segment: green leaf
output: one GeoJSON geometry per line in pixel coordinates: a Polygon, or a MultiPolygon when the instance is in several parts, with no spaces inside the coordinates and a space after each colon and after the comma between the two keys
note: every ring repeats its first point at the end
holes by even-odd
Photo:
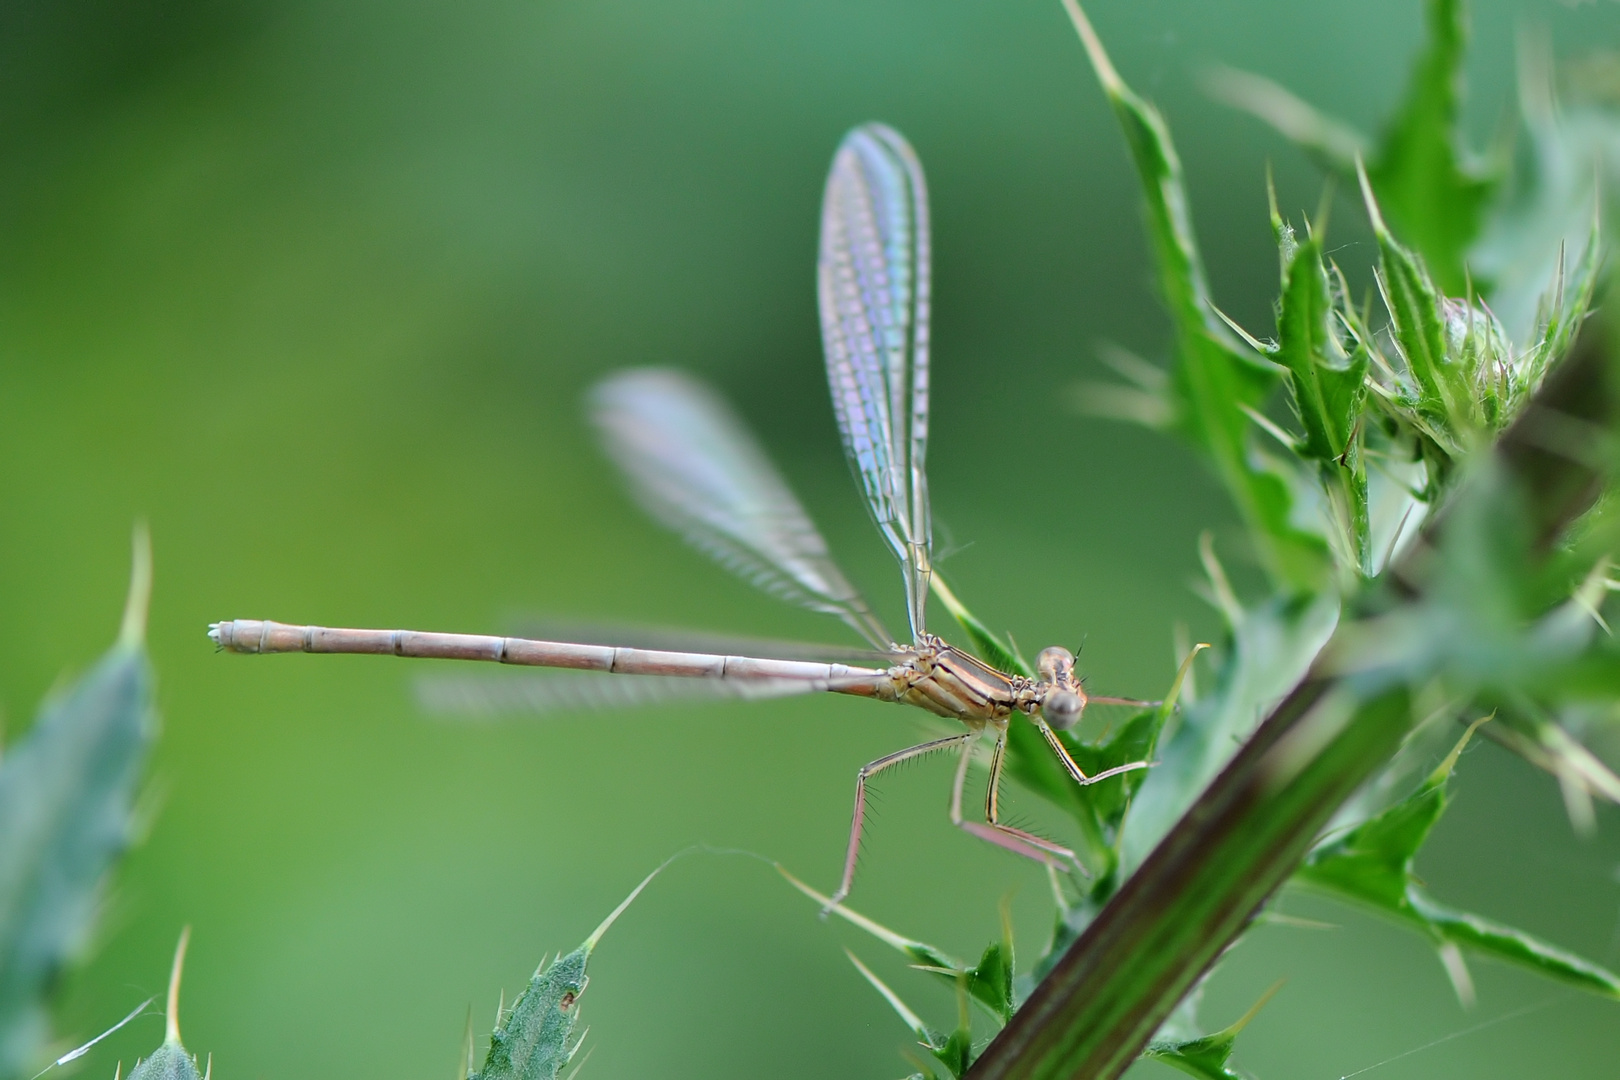
{"type": "Polygon", "coordinates": [[[1489,717],[1475,722],[1444,761],[1410,797],[1314,850],[1296,875],[1298,881],[1373,910],[1424,932],[1439,947],[1460,947],[1524,967],[1551,978],[1610,998],[1620,998],[1620,976],[1534,937],[1479,916],[1453,909],[1432,899],[1413,873],[1413,859],[1448,804],[1447,785],[1458,757],[1474,730],[1489,717]]]}
{"type": "Polygon", "coordinates": [[[1244,518],[1263,565],[1276,583],[1291,591],[1314,591],[1324,582],[1329,566],[1327,549],[1321,538],[1299,528],[1292,522],[1292,497],[1283,479],[1253,463],[1248,449],[1250,415],[1262,408],[1283,369],[1239,345],[1214,310],[1194,232],[1179,159],[1162,115],[1121,80],[1077,0],[1063,0],[1102,87],[1118,119],[1137,170],[1159,284],[1175,330],[1176,360],[1170,393],[1174,426],[1205,454],[1244,518]]]}
{"type": "Polygon", "coordinates": [[[970,612],[935,570],[930,577],[931,590],[946,607],[967,635],[975,651],[985,662],[1007,673],[1033,678],[1035,674],[1032,667],[1011,644],[1005,643],[970,612]]]}
{"type": "Polygon", "coordinates": [[[978,964],[970,967],[963,961],[927,943],[908,938],[842,904],[836,904],[778,864],[775,869],[795,888],[821,905],[823,910],[837,915],[899,951],[910,959],[914,967],[962,988],[1002,1024],[1010,1019],[1015,1007],[1012,985],[1014,960],[1010,923],[1007,913],[1003,911],[1002,940],[987,946],[978,964]]]}
{"type": "Polygon", "coordinates": [[[1397,229],[1422,255],[1444,292],[1462,296],[1467,284],[1466,255],[1481,230],[1486,209],[1499,180],[1466,162],[1460,144],[1462,83],[1468,32],[1464,0],[1427,0],[1428,45],[1415,66],[1406,95],[1382,137],[1367,172],[1373,187],[1397,229]]]}
{"type": "Polygon", "coordinates": [[[1392,321],[1392,331],[1409,373],[1416,385],[1418,409],[1428,416],[1455,424],[1469,420],[1467,387],[1461,384],[1458,371],[1447,364],[1445,328],[1439,294],[1420,259],[1394,239],[1383,219],[1365,172],[1359,173],[1364,200],[1380,250],[1379,284],[1392,321]]]}
{"type": "Polygon", "coordinates": [[[1227,611],[1235,621],[1221,650],[1213,687],[1182,714],[1180,722],[1160,747],[1160,763],[1148,771],[1123,826],[1121,845],[1123,869],[1128,874],[1165,835],[1252,732],[1267,708],[1299,681],[1337,624],[1339,609],[1337,597],[1328,594],[1308,601],[1275,599],[1252,609],[1227,611]]]}
{"type": "Polygon", "coordinates": [[[137,538],[137,566],[121,639],[92,669],[44,705],[34,725],[0,761],[0,1078],[30,1074],[47,1031],[45,996],[56,975],[89,935],[107,872],[131,840],[133,803],[146,756],[156,730],[151,673],[141,639],[150,576],[143,543],[137,538]]]}
{"type": "Polygon", "coordinates": [[[1365,171],[1361,173],[1361,193],[1379,245],[1380,286],[1383,290],[1383,302],[1390,310],[1395,340],[1419,390],[1419,403],[1433,415],[1448,418],[1456,415],[1455,389],[1449,384],[1445,364],[1445,322],[1440,311],[1440,296],[1420,260],[1394,239],[1380,213],[1365,171]]]}
{"type": "Polygon", "coordinates": [[[1269,989],[1240,1019],[1221,1031],[1193,1039],[1174,1041],[1155,1039],[1144,1052],[1142,1056],[1158,1060],[1200,1080],[1246,1080],[1228,1068],[1238,1034],[1248,1025],[1283,984],[1279,983],[1269,989]]]}
{"type": "Polygon", "coordinates": [[[178,1005],[181,980],[190,931],[189,926],[182,931],[172,965],[167,1004],[165,1041],[152,1055],[137,1063],[128,1080],[203,1080],[203,1075],[198,1068],[196,1058],[185,1050],[181,1040],[178,1018],[178,1005]]]}
{"type": "Polygon", "coordinates": [[[1282,254],[1283,279],[1278,311],[1278,347],[1274,356],[1287,368],[1291,399],[1306,438],[1294,448],[1303,457],[1317,461],[1322,487],[1328,493],[1343,540],[1344,551],[1361,575],[1370,575],[1368,484],[1357,435],[1367,394],[1368,353],[1362,347],[1347,355],[1334,328],[1335,304],[1330,279],[1322,260],[1321,235],[1311,234],[1301,243],[1277,212],[1274,193],[1268,187],[1272,219],[1282,254]]]}
{"type": "Polygon", "coordinates": [[[957,1028],[948,1034],[930,1027],[890,988],[853,953],[846,949],[846,955],[864,978],[882,995],[902,1020],[916,1035],[920,1044],[944,1065],[953,1077],[959,1078],[966,1072],[972,1061],[972,1046],[971,1031],[964,1013],[957,1028]]]}
{"type": "Polygon", "coordinates": [[[576,1053],[579,1043],[572,1038],[578,1015],[577,1002],[586,987],[589,950],[583,946],[537,969],[511,1009],[496,1025],[483,1068],[470,1076],[471,1080],[553,1080],[576,1053]]]}
{"type": "Polygon", "coordinates": [[[1521,394],[1532,392],[1548,369],[1568,353],[1591,308],[1602,262],[1603,244],[1599,217],[1594,211],[1583,252],[1570,273],[1565,271],[1562,244],[1552,281],[1538,303],[1535,337],[1523,365],[1521,394]]]}
{"type": "Polygon", "coordinates": [[[576,1053],[580,1042],[572,1037],[579,1016],[578,1001],[587,986],[587,965],[592,952],[607,930],[675,856],[653,871],[622,901],[577,949],[539,967],[510,1010],[498,1017],[483,1069],[469,1074],[467,1080],[554,1080],[576,1053]]]}
{"type": "Polygon", "coordinates": [[[1364,351],[1352,358],[1346,355],[1332,326],[1334,307],[1328,274],[1322,263],[1320,237],[1312,236],[1301,242],[1287,244],[1278,320],[1278,349],[1275,357],[1288,368],[1293,401],[1306,437],[1298,449],[1304,457],[1335,463],[1347,455],[1366,393],[1365,378],[1368,361],[1364,351]]]}

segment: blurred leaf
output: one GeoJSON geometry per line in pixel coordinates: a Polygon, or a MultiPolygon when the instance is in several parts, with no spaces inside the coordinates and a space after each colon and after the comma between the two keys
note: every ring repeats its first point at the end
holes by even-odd
{"type": "Polygon", "coordinates": [[[1240,1019],[1221,1031],[1200,1037],[1181,1041],[1153,1041],[1142,1055],[1160,1061],[1201,1080],[1245,1080],[1227,1067],[1234,1048],[1237,1035],[1248,1025],[1283,984],[1279,983],[1269,989],[1240,1019]]]}
{"type": "MultiPolygon", "coordinates": [[[[195,1057],[186,1051],[181,1041],[178,1018],[179,991],[190,930],[189,926],[182,932],[172,964],[167,1003],[165,1042],[150,1056],[137,1063],[128,1080],[203,1080],[203,1074],[199,1072],[195,1057]]],[[[207,1073],[211,1075],[211,1062],[207,1073]]]]}
{"type": "Polygon", "coordinates": [[[1315,591],[1324,581],[1328,567],[1327,548],[1320,538],[1298,528],[1291,520],[1292,497],[1285,481],[1253,465],[1248,449],[1250,413],[1262,408],[1282,369],[1238,345],[1214,310],[1193,229],[1179,159],[1161,114],[1127,86],[1117,73],[1077,0],[1063,0],[1102,87],[1118,119],[1138,173],[1158,279],[1176,334],[1176,362],[1170,391],[1175,427],[1206,454],[1247,524],[1263,565],[1278,585],[1293,591],[1315,591]]]}
{"type": "Polygon", "coordinates": [[[1404,100],[1384,133],[1366,173],[1397,229],[1421,254],[1442,289],[1450,295],[1462,295],[1467,287],[1466,255],[1481,231],[1484,213],[1499,180],[1465,163],[1460,143],[1462,85],[1468,30],[1464,0],[1427,0],[1428,42],[1415,67],[1404,100]]]}
{"type": "Polygon", "coordinates": [[[1583,836],[1595,833],[1596,823],[1592,802],[1594,796],[1620,805],[1620,778],[1589,750],[1543,712],[1535,702],[1521,698],[1515,707],[1499,713],[1500,723],[1489,733],[1494,740],[1558,780],[1572,827],[1583,836]]]}
{"type": "Polygon", "coordinates": [[[578,949],[538,968],[510,1010],[498,1017],[483,1069],[469,1074],[467,1080],[555,1080],[561,1069],[571,1061],[581,1042],[572,1037],[578,1018],[577,1002],[588,984],[587,967],[590,956],[603,935],[658,874],[673,861],[674,856],[648,875],[603,921],[578,949]]]}
{"type": "MultiPolygon", "coordinates": [[[[1113,728],[1106,740],[1096,743],[1086,743],[1064,732],[1060,734],[1071,756],[1088,776],[1133,762],[1150,761],[1165,720],[1164,712],[1158,706],[1138,711],[1113,728]]],[[[1111,837],[1123,818],[1132,797],[1146,779],[1150,770],[1137,769],[1077,789],[1077,799],[1090,811],[1104,835],[1111,837]]]]}
{"type": "Polygon", "coordinates": [[[151,674],[141,637],[150,575],[143,542],[138,536],[135,573],[121,640],[87,673],[45,704],[35,724],[0,761],[0,1078],[29,1074],[48,1030],[45,997],[59,971],[89,935],[106,873],[131,840],[133,802],[146,754],[156,731],[151,674]]]}
{"type": "Polygon", "coordinates": [[[1520,931],[1433,901],[1412,870],[1413,859],[1446,807],[1448,782],[1460,753],[1475,730],[1489,717],[1475,722],[1444,761],[1409,798],[1393,806],[1346,833],[1315,848],[1296,875],[1296,880],[1372,909],[1425,932],[1439,946],[1450,945],[1468,949],[1525,967],[1551,978],[1612,998],[1620,998],[1620,978],[1596,965],[1520,931]]]}
{"type": "Polygon", "coordinates": [[[1204,79],[1206,88],[1214,97],[1236,108],[1249,112],[1270,125],[1317,160],[1323,168],[1349,176],[1352,172],[1356,158],[1369,153],[1369,143],[1365,136],[1348,125],[1323,113],[1282,86],[1264,77],[1244,71],[1221,67],[1209,72],[1204,79]]]}
{"type": "Polygon", "coordinates": [[[1215,96],[1262,119],[1315,157],[1323,166],[1349,179],[1355,175],[1357,160],[1365,156],[1371,186],[1402,236],[1421,254],[1444,293],[1461,296],[1468,286],[1467,252],[1483,230],[1486,210],[1501,178],[1466,161],[1461,142],[1462,73],[1467,43],[1467,17],[1463,0],[1427,0],[1428,45],[1416,63],[1405,96],[1374,149],[1367,151],[1367,139],[1349,125],[1319,112],[1286,89],[1260,76],[1229,70],[1216,71],[1208,81],[1215,96]]]}
{"type": "MultiPolygon", "coordinates": [[[[1553,63],[1543,34],[1527,33],[1520,38],[1518,105],[1525,146],[1515,159],[1523,166],[1514,178],[1514,191],[1493,219],[1472,260],[1482,278],[1491,282],[1490,305],[1516,341],[1540,337],[1537,326],[1546,312],[1550,282],[1561,281],[1564,261],[1600,215],[1605,199],[1612,208],[1620,174],[1620,112],[1613,103],[1555,99],[1553,63]]],[[[1604,215],[1611,224],[1616,218],[1612,211],[1604,215]]]]}

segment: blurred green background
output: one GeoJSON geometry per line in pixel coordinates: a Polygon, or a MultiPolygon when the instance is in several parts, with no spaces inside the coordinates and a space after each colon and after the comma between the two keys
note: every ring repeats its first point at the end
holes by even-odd
{"type": "MultiPolygon", "coordinates": [[[[542,615],[843,641],[841,628],[754,594],[639,516],[591,444],[578,404],[591,381],[626,364],[675,364],[711,377],[757,426],[859,583],[898,624],[900,583],[851,486],[825,396],[812,284],[820,185],[837,138],[854,123],[883,118],[911,137],[929,171],[936,231],[935,420],[930,470],[947,572],[969,604],[1028,648],[1081,641],[1094,688],[1151,696],[1170,676],[1174,622],[1208,635],[1216,622],[1190,589],[1199,530],[1235,539],[1222,498],[1191,458],[1165,438],[1071,413],[1067,396],[1106,340],[1155,356],[1163,340],[1123,145],[1056,0],[866,0],[860,3],[252,2],[245,0],[19,0],[0,10],[0,694],[14,732],[57,678],[88,663],[115,635],[134,518],[150,519],[158,564],[151,636],[166,727],[155,769],[151,835],[120,870],[92,959],[66,987],[60,1030],[87,1037],[161,987],[181,924],[196,927],[182,1013],[189,1048],[214,1055],[222,1077],[450,1076],[469,1009],[481,1034],[545,952],[573,947],[650,867],[694,841],[766,853],[825,889],[836,881],[855,767],[923,730],[915,716],[857,701],[808,700],[467,725],[424,716],[413,702],[411,664],[365,658],[215,656],[204,624],[231,617],[494,632],[542,615]]],[[[592,964],[588,1080],[634,1076],[898,1077],[906,1032],[840,953],[850,943],[916,1005],[950,1016],[950,1000],[745,858],[699,857],[673,867],[609,934],[592,964]]],[[[1239,1062],[1263,1077],[1611,1077],[1620,1054],[1620,1015],[1610,1006],[1482,962],[1479,1006],[1465,1013],[1420,940],[1350,912],[1289,895],[1283,910],[1335,922],[1335,931],[1263,927],[1227,960],[1203,1016],[1229,1023],[1278,977],[1289,982],[1239,1043],[1239,1062]]],[[[1216,62],[1263,72],[1371,129],[1398,93],[1421,34],[1418,0],[1322,4],[1098,0],[1091,13],[1126,77],[1166,109],[1182,151],[1217,297],[1245,325],[1266,330],[1276,262],[1264,213],[1263,165],[1272,159],[1285,207],[1315,207],[1321,180],[1297,152],[1201,94],[1197,76],[1216,62]]],[[[1573,839],[1552,781],[1486,746],[1464,762],[1458,802],[1419,866],[1435,893],[1612,964],[1620,959],[1620,844],[1609,812],[1596,839],[1573,839]]],[[[948,828],[949,765],[932,761],[885,782],[854,905],[906,932],[971,955],[996,933],[996,901],[1009,892],[1027,956],[1051,917],[1040,871],[948,828]]],[[[1545,26],[1565,52],[1620,40],[1614,4],[1477,3],[1469,126],[1483,139],[1510,109],[1515,33],[1545,26]]],[[[81,1071],[100,1076],[157,1044],[161,1022],[144,1018],[91,1054],[81,1071]]],[[[1342,198],[1333,227],[1351,264],[1363,235],[1342,198]]],[[[1015,793],[1014,806],[1038,824],[1051,816],[1015,793]]]]}

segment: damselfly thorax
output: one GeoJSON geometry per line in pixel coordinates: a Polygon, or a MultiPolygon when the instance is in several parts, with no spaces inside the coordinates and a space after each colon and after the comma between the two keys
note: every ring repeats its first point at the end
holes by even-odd
{"type": "Polygon", "coordinates": [[[665,685],[702,686],[717,696],[763,697],[810,692],[833,692],[907,704],[964,725],[968,730],[913,746],[870,762],[858,771],[854,815],[836,904],[848,894],[856,870],[868,779],[895,765],[944,748],[960,751],[949,810],[953,824],[1002,848],[1050,864],[1075,858],[1068,848],[1000,822],[998,800],[1008,727],[1019,716],[1034,724],[1076,784],[1089,784],[1146,765],[1139,761],[1093,775],[1082,772],[1056,733],[1077,725],[1088,702],[1146,704],[1086,696],[1067,650],[1055,647],[1041,653],[1033,677],[998,670],[926,630],[925,611],[930,590],[955,603],[932,568],[932,532],[925,463],[929,426],[930,237],[926,188],[917,155],[897,132],[876,123],[850,131],[837,151],[824,193],[817,293],[829,384],[843,446],[872,518],[902,566],[910,644],[898,644],[831,558],[823,538],[754,437],[712,390],[676,370],[642,369],[622,372],[598,384],[590,396],[591,414],[608,454],[624,472],[633,493],[651,515],[734,572],[783,599],[839,617],[870,645],[869,662],[844,663],[478,635],[326,628],[245,619],[211,625],[210,638],[230,652],[364,653],[491,662],[612,674],[674,676],[665,685]],[[967,821],[962,812],[963,784],[979,737],[992,738],[984,822],[967,821]]]}
{"type": "MultiPolygon", "coordinates": [[[[1085,691],[1073,675],[1073,656],[1059,647],[1042,653],[1043,674],[1040,680],[1000,671],[934,635],[924,633],[916,645],[895,648],[898,660],[888,671],[888,678],[870,696],[914,705],[945,718],[959,721],[975,729],[1007,721],[1015,712],[1032,717],[1038,712],[1061,714],[1054,726],[1067,729],[1077,719],[1085,704],[1085,691]]],[[[829,688],[860,694],[864,691],[854,683],[848,690],[835,686],[829,688]]]]}

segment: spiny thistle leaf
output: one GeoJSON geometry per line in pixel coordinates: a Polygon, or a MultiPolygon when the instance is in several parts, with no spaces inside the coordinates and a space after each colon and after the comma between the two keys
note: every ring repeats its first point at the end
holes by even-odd
{"type": "MultiPolygon", "coordinates": [[[[1163,709],[1153,707],[1136,712],[1113,729],[1104,742],[1089,744],[1072,737],[1066,732],[1060,734],[1071,756],[1088,776],[1133,762],[1151,761],[1165,720],[1163,709]]],[[[1146,779],[1149,770],[1137,769],[1077,789],[1077,798],[1091,813],[1099,830],[1111,841],[1135,793],[1146,779]]]]}
{"type": "Polygon", "coordinates": [[[1620,998],[1620,976],[1538,939],[1481,917],[1453,909],[1432,900],[1411,869],[1417,852],[1448,805],[1448,781],[1464,745],[1486,718],[1475,722],[1444,761],[1411,796],[1312,852],[1295,879],[1371,909],[1425,932],[1439,946],[1450,944],[1522,966],[1554,979],[1612,998],[1620,998]]]}
{"type": "Polygon", "coordinates": [[[468,1074],[468,1080],[554,1080],[577,1052],[580,1042],[572,1037],[579,1015],[577,1004],[588,983],[587,966],[593,950],[607,930],[662,870],[674,859],[670,859],[653,871],[622,901],[577,949],[538,968],[510,1010],[497,1020],[483,1069],[468,1074]]]}
{"type": "MultiPolygon", "coordinates": [[[[181,1041],[178,1017],[178,1002],[185,957],[190,935],[190,928],[186,927],[181,934],[172,965],[167,1004],[165,1041],[152,1055],[137,1063],[128,1080],[204,1080],[205,1074],[199,1071],[195,1057],[186,1051],[181,1041]]],[[[212,1074],[210,1061],[208,1074],[212,1074]]]]}
{"type": "MultiPolygon", "coordinates": [[[[1363,351],[1348,357],[1332,329],[1334,307],[1328,275],[1323,265],[1320,237],[1312,236],[1295,243],[1285,265],[1278,320],[1278,349],[1275,357],[1288,368],[1293,401],[1306,437],[1298,449],[1303,457],[1331,463],[1347,457],[1366,394],[1365,377],[1369,359],[1363,351]]],[[[1274,218],[1280,232],[1293,232],[1274,218]]]]}
{"type": "Polygon", "coordinates": [[[32,729],[0,760],[0,1078],[29,1074],[46,1033],[45,996],[58,972],[88,936],[106,873],[131,840],[133,800],[157,722],[152,703],[152,676],[141,639],[151,572],[143,532],[136,541],[136,568],[120,641],[91,670],[44,705],[32,729]]]}
{"type": "Polygon", "coordinates": [[[1160,1061],[1201,1080],[1246,1080],[1242,1075],[1232,1071],[1228,1066],[1238,1034],[1248,1025],[1283,984],[1279,983],[1270,988],[1240,1019],[1221,1031],[1196,1038],[1178,1041],[1154,1040],[1142,1055],[1160,1061]]]}
{"type": "Polygon", "coordinates": [[[1554,278],[1538,304],[1535,339],[1530,349],[1524,381],[1532,391],[1547,369],[1567,354],[1581,325],[1589,313],[1598,282],[1603,253],[1601,225],[1598,215],[1594,212],[1583,251],[1570,272],[1565,271],[1560,248],[1560,260],[1554,278]]]}
{"type": "Polygon", "coordinates": [[[1471,419],[1464,407],[1470,399],[1467,387],[1461,383],[1457,369],[1447,363],[1445,326],[1439,295],[1420,259],[1396,241],[1385,224],[1364,170],[1359,175],[1366,207],[1380,249],[1379,282],[1391,319],[1394,338],[1416,387],[1418,409],[1431,418],[1454,425],[1471,419]]]}
{"type": "Polygon", "coordinates": [[[572,1059],[578,1045],[572,1038],[578,1015],[577,1000],[586,988],[589,953],[583,946],[537,970],[511,1009],[492,1032],[491,1045],[482,1069],[470,1075],[469,1080],[553,1080],[572,1059]]]}
{"type": "Polygon", "coordinates": [[[1291,398],[1305,437],[1294,449],[1302,457],[1315,461],[1323,489],[1328,493],[1346,554],[1361,575],[1370,575],[1368,483],[1358,436],[1367,392],[1368,350],[1358,346],[1348,356],[1335,329],[1335,296],[1322,257],[1321,236],[1314,233],[1301,242],[1276,210],[1275,195],[1268,185],[1272,221],[1282,255],[1283,275],[1277,322],[1278,340],[1275,358],[1287,368],[1291,398]]]}
{"type": "Polygon", "coordinates": [[[1176,331],[1176,360],[1171,391],[1176,427],[1207,456],[1249,526],[1263,565],[1279,585],[1293,591],[1315,591],[1329,570],[1326,543],[1292,523],[1292,494],[1283,479],[1252,464],[1248,448],[1251,412],[1262,408],[1282,369],[1240,346],[1214,310],[1191,221],[1180,162],[1162,115],[1122,81],[1077,0],[1063,0],[1100,83],[1120,123],[1138,173],[1159,284],[1176,331]]]}

